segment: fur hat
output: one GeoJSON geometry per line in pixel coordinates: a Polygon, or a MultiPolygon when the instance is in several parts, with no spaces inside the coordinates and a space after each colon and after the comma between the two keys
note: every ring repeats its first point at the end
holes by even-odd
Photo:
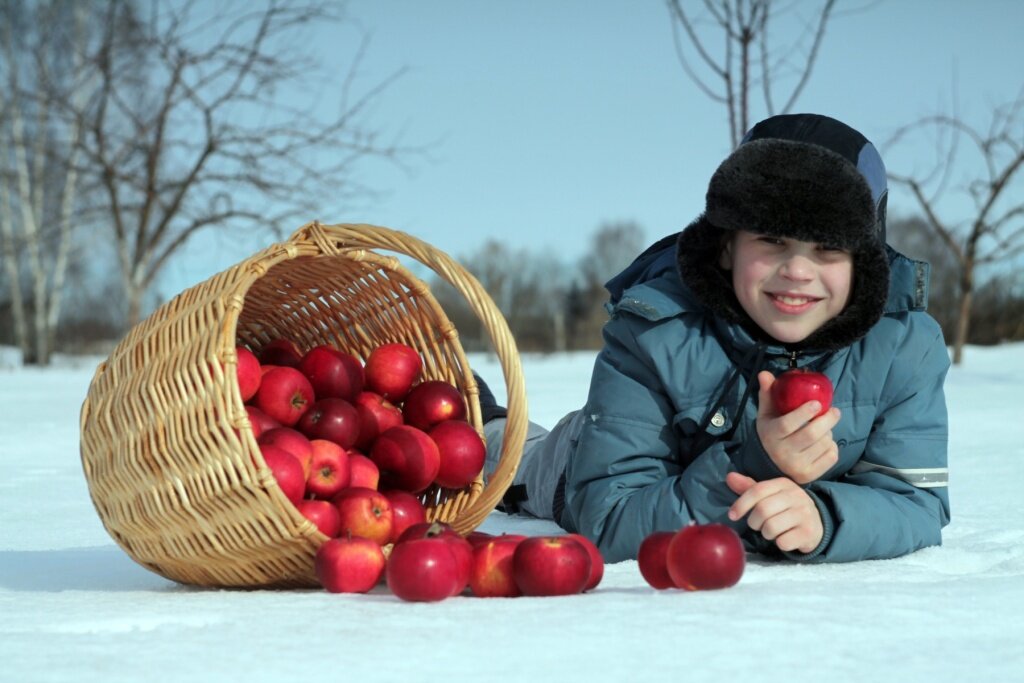
{"type": "Polygon", "coordinates": [[[836,120],[816,114],[774,116],[756,125],[712,176],[707,193],[705,213],[678,235],[677,262],[682,279],[707,307],[731,322],[743,323],[758,339],[767,337],[741,308],[732,287],[730,274],[719,266],[721,249],[732,232],[742,230],[849,249],[853,256],[853,283],[850,300],[842,312],[793,348],[832,350],[851,344],[865,334],[881,318],[888,295],[889,270],[885,244],[886,179],[884,166],[874,146],[859,132],[836,120]]]}

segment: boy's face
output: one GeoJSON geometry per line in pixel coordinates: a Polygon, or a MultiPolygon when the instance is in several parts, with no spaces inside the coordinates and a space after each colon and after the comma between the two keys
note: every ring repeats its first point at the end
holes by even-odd
{"type": "Polygon", "coordinates": [[[842,311],[849,298],[853,273],[852,256],[849,252],[824,245],[743,231],[739,231],[722,252],[721,267],[732,271],[732,281],[739,303],[758,326],[776,340],[787,344],[800,342],[842,311]]]}

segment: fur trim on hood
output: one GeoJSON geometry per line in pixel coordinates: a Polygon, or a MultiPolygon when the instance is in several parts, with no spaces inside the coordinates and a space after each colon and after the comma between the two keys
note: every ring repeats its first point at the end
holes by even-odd
{"type": "Polygon", "coordinates": [[[774,117],[756,126],[741,145],[718,167],[709,184],[705,213],[680,233],[677,243],[677,264],[681,278],[703,304],[726,320],[744,325],[756,338],[774,342],[752,321],[740,305],[734,293],[730,274],[719,266],[720,251],[735,230],[743,230],[843,248],[852,252],[854,277],[850,300],[842,312],[801,342],[787,348],[832,351],[857,341],[881,318],[888,294],[889,268],[884,243],[885,215],[884,166],[870,142],[856,131],[842,123],[826,117],[805,114],[774,117]]]}

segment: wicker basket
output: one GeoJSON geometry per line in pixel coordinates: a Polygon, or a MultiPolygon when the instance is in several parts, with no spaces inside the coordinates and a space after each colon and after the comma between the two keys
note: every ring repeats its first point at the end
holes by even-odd
{"type": "Polygon", "coordinates": [[[257,350],[273,339],[287,336],[305,349],[329,342],[364,360],[376,345],[401,341],[421,351],[425,378],[451,381],[468,398],[469,422],[482,433],[479,393],[455,329],[427,287],[393,257],[374,250],[390,251],[417,259],[455,287],[484,325],[502,366],[507,387],[508,416],[500,462],[495,471],[460,490],[430,488],[422,496],[430,519],[448,522],[463,534],[475,528],[492,510],[513,480],[527,429],[525,390],[518,355],[504,318],[476,279],[449,257],[408,234],[374,226],[307,224],[285,243],[276,244],[175,297],[130,331],[97,370],[81,412],[81,457],[92,500],[107,531],[136,562],[169,579],[194,585],[235,587],[316,585],[312,558],[325,537],[287,501],[259,452],[235,379],[236,342],[257,350]]]}

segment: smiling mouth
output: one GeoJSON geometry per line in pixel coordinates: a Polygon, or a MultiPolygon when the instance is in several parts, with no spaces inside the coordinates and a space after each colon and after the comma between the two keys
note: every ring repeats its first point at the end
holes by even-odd
{"type": "Polygon", "coordinates": [[[768,295],[774,306],[778,311],[784,314],[791,315],[800,314],[810,309],[821,299],[814,297],[789,294],[769,293],[768,295]]]}
{"type": "Polygon", "coordinates": [[[769,294],[773,299],[787,305],[794,306],[801,306],[819,300],[819,299],[813,297],[778,294],[769,294]]]}

